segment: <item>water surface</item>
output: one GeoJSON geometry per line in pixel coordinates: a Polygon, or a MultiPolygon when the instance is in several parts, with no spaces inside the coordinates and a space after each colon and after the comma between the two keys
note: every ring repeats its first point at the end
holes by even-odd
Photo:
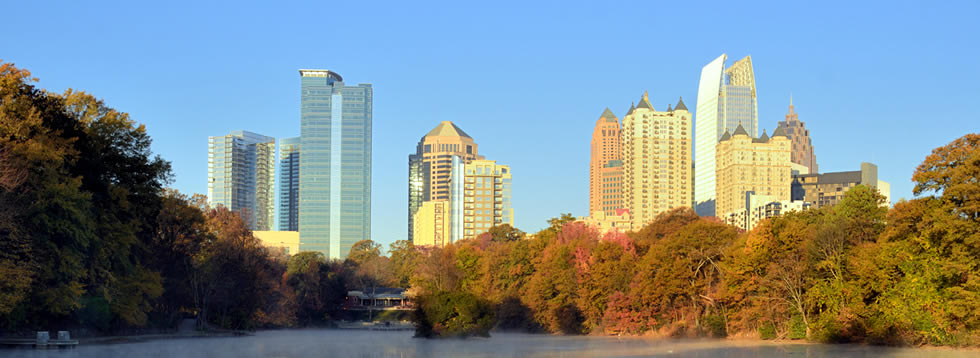
{"type": "Polygon", "coordinates": [[[560,336],[507,333],[496,333],[490,338],[459,340],[432,340],[414,339],[410,331],[390,332],[344,330],[280,330],[257,332],[254,336],[236,337],[179,339],[107,345],[83,345],[71,350],[0,350],[0,357],[100,358],[105,357],[187,357],[232,358],[267,357],[275,358],[324,357],[404,358],[421,357],[684,357],[906,357],[941,358],[979,357],[980,351],[878,347],[855,345],[835,345],[784,343],[756,341],[706,340],[674,340],[639,338],[560,336]]]}

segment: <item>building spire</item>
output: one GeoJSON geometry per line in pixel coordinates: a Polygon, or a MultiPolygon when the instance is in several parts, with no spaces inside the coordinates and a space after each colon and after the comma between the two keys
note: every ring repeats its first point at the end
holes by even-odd
{"type": "Polygon", "coordinates": [[[792,94],[790,94],[790,100],[789,109],[789,113],[787,114],[791,115],[795,113],[795,111],[793,103],[792,94]]]}

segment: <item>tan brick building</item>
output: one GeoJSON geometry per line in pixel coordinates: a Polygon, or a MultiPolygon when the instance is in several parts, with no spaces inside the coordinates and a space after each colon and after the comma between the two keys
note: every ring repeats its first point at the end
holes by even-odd
{"type": "Polygon", "coordinates": [[[413,244],[417,246],[436,246],[441,247],[451,242],[450,237],[450,225],[449,204],[449,200],[439,200],[435,201],[425,201],[414,215],[413,231],[413,244]]]}
{"type": "Polygon", "coordinates": [[[739,210],[746,210],[746,193],[769,196],[774,201],[790,201],[792,180],[791,169],[791,143],[782,128],[777,128],[771,138],[764,132],[760,138],[753,138],[739,125],[732,135],[725,131],[716,147],[716,189],[717,201],[716,210],[717,216],[722,217],[739,210]]]}
{"type": "Polygon", "coordinates": [[[674,108],[661,112],[654,109],[645,92],[639,103],[629,111],[623,120],[622,128],[623,194],[623,208],[628,209],[632,217],[634,230],[638,230],[662,212],[678,207],[690,207],[693,199],[691,177],[692,164],[691,149],[693,117],[681,99],[674,108]]]}

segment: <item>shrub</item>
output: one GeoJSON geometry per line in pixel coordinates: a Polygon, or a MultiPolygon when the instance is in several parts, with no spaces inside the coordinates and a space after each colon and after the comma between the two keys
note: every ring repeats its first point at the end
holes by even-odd
{"type": "Polygon", "coordinates": [[[464,338],[474,336],[489,337],[489,331],[492,327],[494,322],[494,315],[493,308],[488,301],[469,293],[441,291],[430,295],[424,296],[417,300],[417,307],[413,316],[416,326],[416,337],[428,338],[449,337],[457,337],[464,338]]]}

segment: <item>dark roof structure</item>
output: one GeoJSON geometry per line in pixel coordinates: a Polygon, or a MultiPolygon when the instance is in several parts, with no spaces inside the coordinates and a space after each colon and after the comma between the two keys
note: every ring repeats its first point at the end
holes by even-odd
{"type": "Polygon", "coordinates": [[[635,109],[635,104],[633,103],[631,103],[631,106],[626,115],[629,115],[633,113],[635,109]]]}
{"type": "Polygon", "coordinates": [[[774,137],[780,136],[788,138],[788,137],[786,134],[784,127],[780,126],[778,126],[776,130],[775,128],[773,135],[771,136],[774,137]]]}
{"type": "Polygon", "coordinates": [[[740,124],[739,124],[732,135],[732,136],[739,135],[744,135],[749,136],[749,135],[742,125],[740,124]]]}
{"type": "Polygon", "coordinates": [[[682,97],[680,97],[678,103],[674,106],[674,110],[683,110],[688,111],[688,109],[684,103],[682,99],[682,97]]]}
{"type": "Polygon", "coordinates": [[[604,119],[608,122],[618,122],[618,119],[611,110],[607,107],[604,111],[600,117],[600,118],[604,119]]]}
{"type": "Polygon", "coordinates": [[[648,98],[648,95],[645,91],[640,101],[636,106],[637,110],[639,108],[646,108],[651,110],[655,110],[654,109],[648,98]]]}
{"type": "Polygon", "coordinates": [[[719,140],[719,142],[728,140],[731,138],[731,134],[726,130],[719,140]]]}
{"type": "Polygon", "coordinates": [[[770,137],[766,134],[766,130],[764,129],[761,137],[753,139],[753,143],[765,143],[769,141],[770,137]]]}

